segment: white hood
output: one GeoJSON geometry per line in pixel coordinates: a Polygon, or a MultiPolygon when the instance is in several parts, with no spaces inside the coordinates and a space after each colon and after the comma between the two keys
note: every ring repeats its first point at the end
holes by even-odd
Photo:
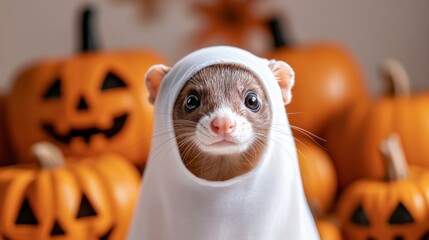
{"type": "Polygon", "coordinates": [[[262,81],[266,89],[273,111],[273,120],[276,126],[289,125],[286,115],[280,89],[274,76],[268,66],[268,60],[259,58],[248,52],[237,48],[220,46],[202,49],[190,54],[178,62],[164,78],[155,103],[155,122],[150,156],[146,167],[141,190],[129,234],[127,239],[164,240],[212,240],[272,239],[311,240],[319,238],[303,192],[295,146],[290,128],[284,127],[282,132],[271,130],[266,150],[258,164],[250,173],[225,181],[208,181],[194,176],[184,165],[179,154],[172,122],[172,112],[176,97],[189,78],[201,69],[214,64],[227,63],[239,64],[253,71],[262,81]]]}

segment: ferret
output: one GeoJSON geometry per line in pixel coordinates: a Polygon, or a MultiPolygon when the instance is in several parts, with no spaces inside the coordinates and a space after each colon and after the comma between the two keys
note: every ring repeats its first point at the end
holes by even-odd
{"type": "MultiPolygon", "coordinates": [[[[250,171],[257,165],[261,155],[265,149],[272,118],[272,110],[268,100],[266,91],[257,76],[249,70],[238,65],[230,64],[215,64],[202,69],[190,78],[180,92],[174,104],[173,115],[174,129],[177,143],[183,163],[190,172],[200,178],[212,181],[225,181],[244,174],[250,171]]],[[[291,89],[294,83],[293,72],[289,65],[281,61],[271,61],[269,66],[276,78],[282,90],[284,103],[288,104],[291,99],[291,89]]],[[[170,69],[163,65],[156,65],[149,70],[146,81],[150,94],[149,100],[154,103],[161,79],[170,69]]]]}
{"type": "Polygon", "coordinates": [[[285,62],[260,58],[244,50],[227,46],[216,46],[198,50],[182,58],[171,68],[161,65],[155,65],[149,69],[146,78],[150,102],[155,104],[155,116],[151,150],[142,181],[141,190],[128,236],[130,240],[145,239],[209,240],[262,239],[295,239],[318,240],[317,232],[307,204],[302,186],[295,146],[284,105],[289,103],[292,97],[291,90],[294,83],[294,72],[285,62]]]}

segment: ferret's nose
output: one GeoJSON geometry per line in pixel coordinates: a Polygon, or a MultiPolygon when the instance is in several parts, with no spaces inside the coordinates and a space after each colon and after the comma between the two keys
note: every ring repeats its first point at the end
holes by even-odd
{"type": "Polygon", "coordinates": [[[217,134],[228,134],[232,133],[235,129],[236,128],[236,124],[235,120],[229,117],[217,117],[213,119],[211,123],[211,130],[217,134]]]}

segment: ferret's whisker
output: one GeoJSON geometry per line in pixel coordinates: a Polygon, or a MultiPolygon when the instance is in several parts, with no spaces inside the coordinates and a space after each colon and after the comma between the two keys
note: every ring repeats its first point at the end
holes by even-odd
{"type": "Polygon", "coordinates": [[[156,150],[152,151],[151,152],[149,155],[153,156],[153,159],[161,159],[153,163],[155,167],[155,165],[161,164],[161,162],[165,162],[167,159],[167,157],[166,157],[169,153],[175,146],[175,144],[171,144],[168,142],[177,140],[174,138],[170,138],[172,139],[169,139],[162,144],[159,145],[156,150]],[[168,145],[166,144],[170,144],[170,145],[167,151],[165,151],[164,146],[164,145],[168,145]],[[160,156],[160,155],[164,153],[164,157],[160,156]],[[161,149],[163,150],[161,151],[157,151],[161,149]]]}
{"type": "Polygon", "coordinates": [[[285,114],[290,115],[306,114],[304,113],[306,112],[288,112],[285,114]]]}
{"type": "Polygon", "coordinates": [[[324,139],[320,137],[315,134],[314,134],[309,131],[297,126],[293,125],[289,126],[292,128],[290,129],[294,129],[302,133],[307,135],[307,134],[322,141],[326,142],[326,139],[324,139]]]}
{"type": "Polygon", "coordinates": [[[254,168],[255,167],[253,163],[246,157],[246,154],[242,154],[243,158],[254,168]]]}
{"type": "MultiPolygon", "coordinates": [[[[297,126],[291,125],[290,128],[298,131],[305,135],[307,137],[311,140],[316,144],[322,148],[327,151],[327,149],[316,140],[313,138],[316,138],[322,141],[326,142],[326,140],[302,128],[297,126]]],[[[279,123],[273,123],[273,125],[279,129],[278,126],[283,126],[287,127],[287,125],[279,123]]],[[[298,139],[294,137],[296,140],[298,139]]]]}

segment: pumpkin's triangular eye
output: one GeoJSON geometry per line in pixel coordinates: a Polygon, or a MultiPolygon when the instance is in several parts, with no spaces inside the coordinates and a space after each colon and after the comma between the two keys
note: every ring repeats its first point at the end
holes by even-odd
{"type": "Polygon", "coordinates": [[[414,221],[413,217],[411,215],[405,206],[401,203],[400,202],[392,214],[389,220],[389,224],[404,224],[413,223],[414,221]]]}
{"type": "Polygon", "coordinates": [[[61,95],[61,81],[58,77],[50,86],[44,94],[43,97],[44,99],[48,99],[59,98],[61,95]]]}
{"type": "Polygon", "coordinates": [[[365,226],[369,226],[370,224],[370,223],[366,214],[362,206],[360,205],[358,205],[358,206],[354,212],[351,218],[351,222],[355,224],[365,226]]]}
{"type": "Polygon", "coordinates": [[[83,194],[82,197],[80,205],[77,216],[77,218],[81,218],[85,217],[96,216],[97,214],[89,201],[85,194],[83,194]]]}
{"type": "Polygon", "coordinates": [[[111,72],[109,72],[106,76],[101,87],[101,90],[105,90],[117,88],[123,88],[127,87],[127,86],[123,80],[119,77],[111,72]]]}
{"type": "Polygon", "coordinates": [[[25,198],[22,204],[18,214],[17,218],[15,222],[17,224],[27,224],[36,225],[38,224],[38,220],[36,218],[29,202],[28,198],[25,198]]]}

